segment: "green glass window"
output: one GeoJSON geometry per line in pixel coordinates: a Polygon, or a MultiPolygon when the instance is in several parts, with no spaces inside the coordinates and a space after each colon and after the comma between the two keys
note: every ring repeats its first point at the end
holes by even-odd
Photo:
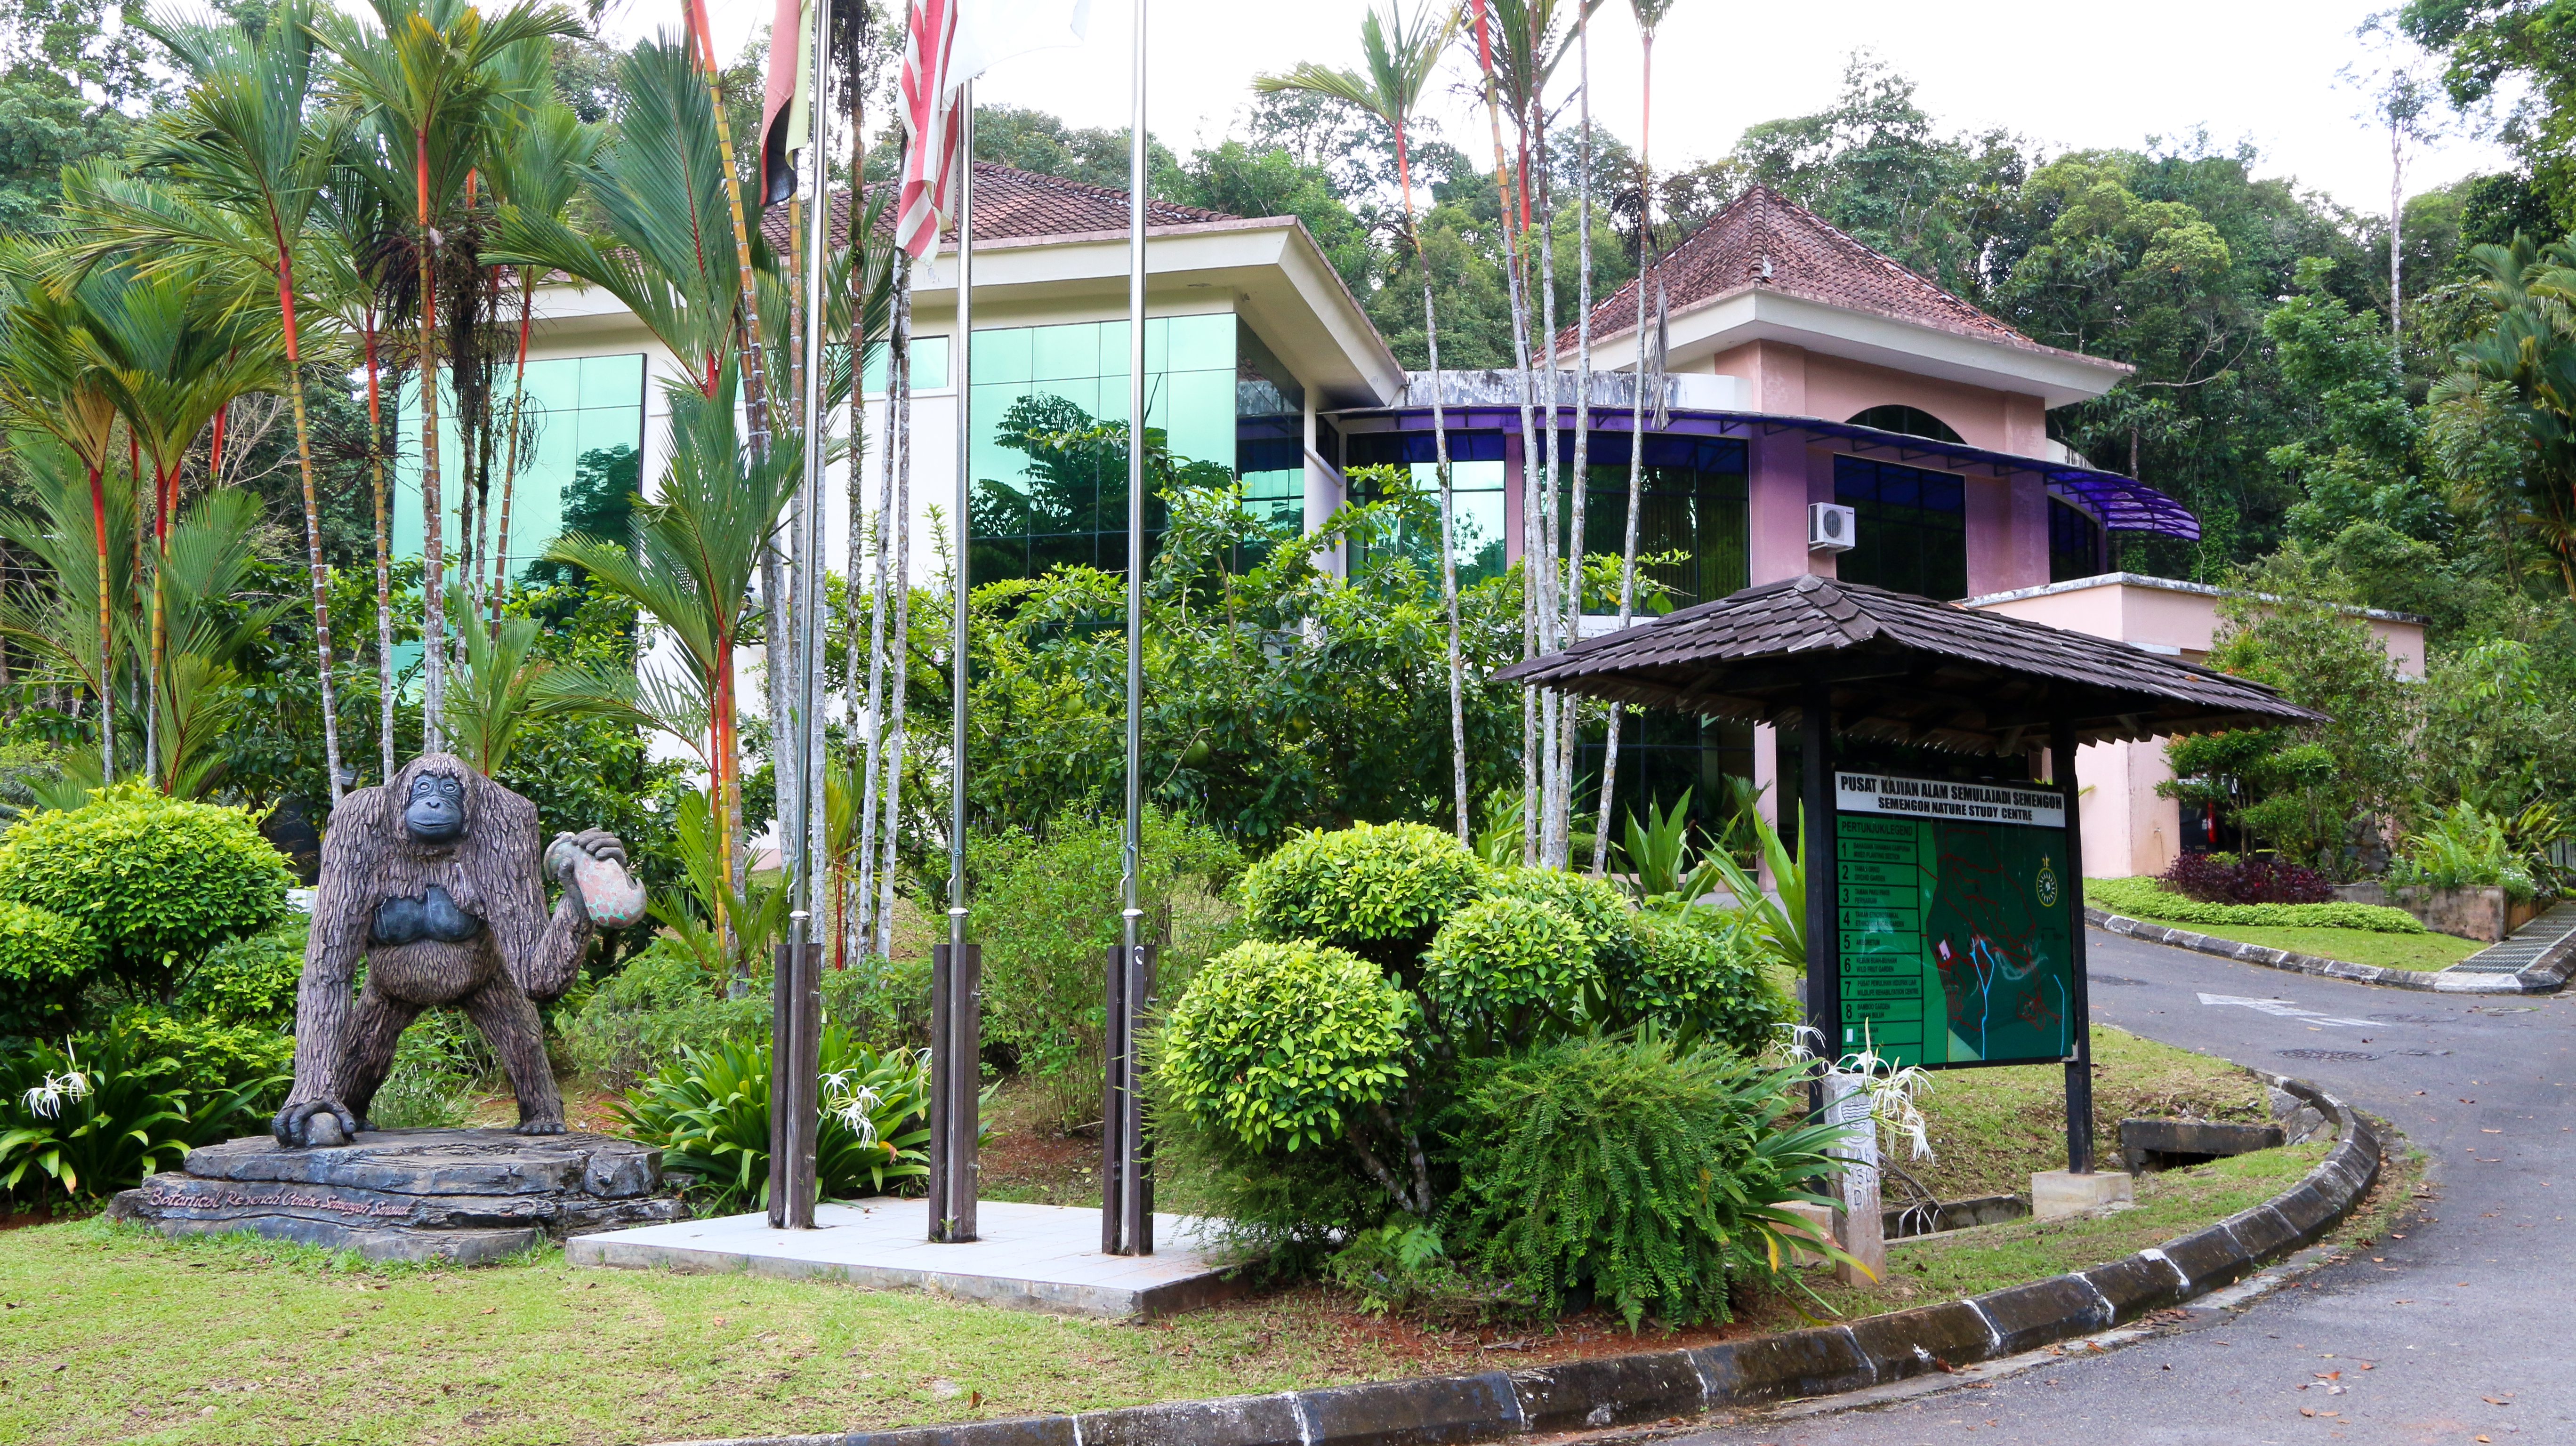
{"type": "MultiPolygon", "coordinates": [[[[553,580],[555,569],[538,558],[566,530],[613,536],[623,531],[630,497],[637,491],[644,419],[645,358],[641,353],[530,361],[519,406],[518,469],[508,488],[508,537],[496,543],[512,576],[538,582],[553,580]]],[[[408,381],[388,399],[386,418],[395,436],[394,492],[390,522],[395,556],[419,556],[423,547],[416,387],[408,381]]],[[[442,378],[440,469],[446,516],[442,547],[453,567],[468,544],[462,529],[466,476],[454,426],[456,405],[442,378]]],[[[508,420],[517,386],[512,369],[495,369],[493,405],[499,423],[481,529],[489,539],[498,523],[510,450],[508,420]]],[[[487,578],[492,562],[488,555],[480,562],[487,578]]]]}
{"type": "MultiPolygon", "coordinates": [[[[975,437],[969,459],[976,485],[971,574],[977,583],[1037,575],[1051,567],[1076,563],[1117,571],[1126,565],[1126,458],[1123,437],[1094,432],[1128,420],[1129,331],[1124,320],[976,331],[972,381],[975,437]]],[[[1302,395],[1234,314],[1149,318],[1146,324],[1146,428],[1161,431],[1177,467],[1193,486],[1244,480],[1247,506],[1266,516],[1302,519],[1302,395]],[[1299,425],[1283,435],[1282,417],[1299,425]]],[[[1160,497],[1147,499],[1145,527],[1149,551],[1166,524],[1160,497]]]]}
{"type": "Polygon", "coordinates": [[[1909,405],[1888,404],[1868,408],[1848,419],[1850,424],[1956,444],[1964,444],[1964,440],[1955,430],[1932,413],[1909,405]]]}
{"type": "MultiPolygon", "coordinates": [[[[1732,779],[1752,780],[1754,769],[1754,727],[1749,723],[1702,718],[1658,708],[1622,709],[1621,744],[1611,817],[1613,841],[1624,838],[1626,820],[1633,816],[1642,824],[1648,808],[1668,809],[1688,797],[1687,817],[1702,837],[1720,838],[1737,809],[1732,779]]],[[[1606,763],[1605,728],[1597,722],[1587,726],[1577,748],[1576,777],[1586,780],[1587,799],[1580,800],[1577,815],[1587,830],[1598,818],[1598,784],[1606,763]]]]}
{"type": "MultiPolygon", "coordinates": [[[[1451,489],[1459,585],[1463,588],[1499,575],[1508,570],[1508,500],[1504,434],[1496,430],[1450,433],[1451,489]]],[[[1395,465],[1407,468],[1413,487],[1436,501],[1439,485],[1435,438],[1429,431],[1352,434],[1344,450],[1347,467],[1395,465]]],[[[1436,518],[1418,537],[1402,533],[1362,547],[1352,561],[1358,566],[1387,551],[1409,556],[1428,576],[1438,575],[1439,541],[1436,518]]],[[[1378,499],[1367,478],[1351,478],[1350,498],[1361,503],[1378,499]]]]}
{"type": "Polygon", "coordinates": [[[2052,497],[2048,505],[2050,537],[2050,583],[2065,582],[2096,576],[2102,572],[2102,529],[2098,522],[2078,508],[2052,497]]]}
{"type": "MultiPolygon", "coordinates": [[[[1640,559],[1665,558],[1638,568],[1638,612],[1656,614],[1724,597],[1749,585],[1746,455],[1741,441],[1680,435],[1649,435],[1641,473],[1638,522],[1640,559]]],[[[1617,555],[1624,549],[1632,433],[1594,432],[1588,451],[1584,545],[1587,555],[1617,555]]],[[[1616,614],[1616,592],[1587,601],[1587,611],[1616,614]]],[[[1570,470],[1572,436],[1559,437],[1561,465],[1570,470]]],[[[1570,545],[1570,515],[1560,507],[1560,545],[1570,545]]]]}
{"type": "Polygon", "coordinates": [[[1855,545],[1838,556],[1838,578],[1947,602],[1967,596],[1967,578],[1963,479],[1954,474],[1900,466],[1847,455],[1835,458],[1835,494],[1838,501],[1855,508],[1855,545]]]}
{"type": "MultiPolygon", "coordinates": [[[[914,337],[911,343],[913,387],[916,392],[941,390],[948,386],[949,337],[944,336],[914,337]]],[[[862,389],[867,396],[883,395],[886,386],[887,346],[879,342],[867,348],[862,371],[862,389]]]]}

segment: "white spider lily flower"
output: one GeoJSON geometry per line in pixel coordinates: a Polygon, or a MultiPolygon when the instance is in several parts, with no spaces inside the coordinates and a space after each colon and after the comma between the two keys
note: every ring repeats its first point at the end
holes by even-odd
{"type": "Polygon", "coordinates": [[[93,1085],[87,1074],[75,1068],[68,1069],[61,1075],[46,1075],[41,1084],[26,1091],[22,1099],[23,1106],[40,1118],[52,1119],[58,1117],[62,1103],[67,1099],[76,1101],[85,1097],[92,1091],[93,1085]]]}

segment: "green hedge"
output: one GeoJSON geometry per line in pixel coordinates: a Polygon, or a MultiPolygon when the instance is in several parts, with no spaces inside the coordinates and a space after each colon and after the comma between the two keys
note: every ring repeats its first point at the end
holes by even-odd
{"type": "Polygon", "coordinates": [[[1299,835],[1247,871],[1243,885],[1247,925],[1255,935],[1275,941],[1304,939],[1379,956],[1383,964],[1420,948],[1452,914],[1481,896],[1487,883],[1483,866],[1453,835],[1422,825],[1402,822],[1299,835]]]}
{"type": "Polygon", "coordinates": [[[0,1036],[55,1037],[76,1023],[82,986],[101,961],[101,947],[91,931],[73,919],[30,905],[0,901],[0,1036]]]}
{"type": "Polygon", "coordinates": [[[2324,927],[2383,933],[2416,934],[2427,932],[2425,924],[2400,908],[2344,902],[2304,904],[2222,904],[2191,899],[2165,890],[2154,878],[2142,877],[2086,880],[2087,903],[2119,915],[2170,923],[2247,927],[2324,927]]]}
{"type": "Polygon", "coordinates": [[[1193,980],[1161,1032],[1158,1074],[1168,1104],[1257,1151],[1327,1144],[1343,1137],[1347,1113],[1386,1102],[1406,1081],[1412,1001],[1375,966],[1343,950],[1302,942],[1246,941],[1210,962],[1193,980]]]}

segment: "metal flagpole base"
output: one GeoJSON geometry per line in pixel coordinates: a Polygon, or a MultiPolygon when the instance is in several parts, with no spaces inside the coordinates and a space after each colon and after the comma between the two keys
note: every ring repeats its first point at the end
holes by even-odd
{"type": "Polygon", "coordinates": [[[769,1195],[768,1218],[773,1229],[814,1229],[818,1191],[817,1162],[819,1123],[820,946],[810,941],[801,946],[791,943],[777,945],[774,956],[769,1195]]]}
{"type": "Polygon", "coordinates": [[[1102,1133],[1102,1250],[1112,1255],[1151,1255],[1154,1251],[1151,1146],[1143,1110],[1143,1061],[1136,1042],[1151,998],[1156,952],[1154,945],[1110,945],[1106,952],[1107,1002],[1106,1062],[1102,1133]]]}
{"type": "Polygon", "coordinates": [[[980,945],[939,945],[933,946],[930,1097],[929,1240],[943,1244],[976,1241],[980,1118],[980,945]]]}

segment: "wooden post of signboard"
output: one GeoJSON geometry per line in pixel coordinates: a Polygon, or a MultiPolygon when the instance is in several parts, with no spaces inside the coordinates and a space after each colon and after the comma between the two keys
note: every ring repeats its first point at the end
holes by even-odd
{"type": "Polygon", "coordinates": [[[2073,915],[2070,931],[2069,1027],[2072,1045],[2066,1072],[2068,1170],[2075,1175],[2094,1173],[2095,1149],[2090,1050],[2089,985],[2082,894],[2084,877],[2075,757],[2077,745],[2073,724],[2061,718],[2053,725],[2051,741],[2052,771],[2064,801],[2065,846],[2067,858],[2067,885],[2073,896],[2067,903],[2073,915]]]}

